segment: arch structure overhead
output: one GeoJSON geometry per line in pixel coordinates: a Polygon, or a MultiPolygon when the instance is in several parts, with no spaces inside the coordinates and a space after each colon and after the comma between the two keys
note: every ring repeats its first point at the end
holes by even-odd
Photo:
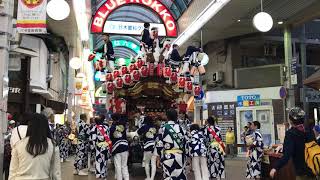
{"type": "MultiPolygon", "coordinates": [[[[153,11],[161,19],[161,23],[164,25],[165,29],[165,36],[168,37],[177,37],[177,28],[176,23],[174,17],[168,8],[161,2],[157,0],[108,0],[101,4],[101,5],[97,10],[93,16],[92,18],[91,25],[91,32],[94,33],[103,33],[104,31],[105,26],[106,22],[111,15],[118,9],[125,6],[140,6],[148,9],[153,11]]],[[[135,15],[137,21],[138,21],[140,17],[135,15]]],[[[148,22],[152,19],[147,19],[149,20],[145,22],[148,22]]],[[[126,28],[130,28],[130,26],[126,26],[126,28]]],[[[132,17],[131,18],[131,20],[135,20],[132,17]]],[[[115,14],[113,18],[116,16],[115,14]]],[[[133,11],[132,14],[134,14],[133,11]]]]}

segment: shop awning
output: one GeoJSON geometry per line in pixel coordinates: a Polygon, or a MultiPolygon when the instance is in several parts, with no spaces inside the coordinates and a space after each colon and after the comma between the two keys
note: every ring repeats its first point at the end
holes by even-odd
{"type": "Polygon", "coordinates": [[[27,56],[36,57],[40,56],[39,55],[37,52],[30,49],[29,49],[22,47],[16,47],[18,48],[13,48],[10,52],[11,54],[16,53],[27,56]]]}
{"type": "Polygon", "coordinates": [[[303,81],[303,84],[310,87],[315,89],[318,90],[320,89],[320,70],[319,70],[313,74],[309,77],[303,81]]]}
{"type": "Polygon", "coordinates": [[[31,93],[38,94],[49,100],[50,99],[54,98],[53,97],[53,96],[49,91],[40,89],[32,88],[31,89],[31,93]]]}

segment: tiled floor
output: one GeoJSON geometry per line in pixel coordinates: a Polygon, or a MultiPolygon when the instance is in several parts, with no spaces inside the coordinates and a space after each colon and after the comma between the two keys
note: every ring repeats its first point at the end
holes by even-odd
{"type": "MultiPolygon", "coordinates": [[[[226,162],[226,180],[245,180],[245,167],[246,163],[245,160],[241,159],[228,159],[226,162]]],[[[95,180],[96,178],[92,174],[88,176],[77,176],[73,175],[73,163],[71,160],[70,162],[66,162],[62,164],[62,172],[63,180],[95,180]]],[[[136,164],[130,172],[130,180],[143,180],[145,179],[144,174],[144,169],[139,166],[141,165],[137,164],[136,164]]],[[[114,172],[112,168],[110,168],[107,180],[114,180],[114,172]]],[[[194,180],[193,174],[191,172],[188,176],[188,180],[194,180]]],[[[162,179],[162,175],[158,174],[157,175],[156,180],[160,180],[162,179]]]]}

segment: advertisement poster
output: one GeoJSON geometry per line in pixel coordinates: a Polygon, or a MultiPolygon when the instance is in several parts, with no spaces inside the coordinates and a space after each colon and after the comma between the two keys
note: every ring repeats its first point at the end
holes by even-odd
{"type": "Polygon", "coordinates": [[[18,5],[17,22],[16,27],[17,25],[17,30],[19,33],[28,34],[43,34],[47,33],[46,24],[46,10],[47,0],[18,0],[18,5]]]}

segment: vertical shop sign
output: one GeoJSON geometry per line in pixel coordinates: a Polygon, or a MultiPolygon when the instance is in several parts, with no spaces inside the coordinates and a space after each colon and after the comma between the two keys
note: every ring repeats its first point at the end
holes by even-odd
{"type": "Polygon", "coordinates": [[[297,59],[298,58],[294,57],[291,62],[291,83],[292,85],[296,85],[297,83],[297,59]]]}
{"type": "Polygon", "coordinates": [[[46,24],[46,10],[47,0],[18,0],[18,4],[17,23],[17,29],[19,33],[30,34],[43,34],[47,33],[46,24]]]}

